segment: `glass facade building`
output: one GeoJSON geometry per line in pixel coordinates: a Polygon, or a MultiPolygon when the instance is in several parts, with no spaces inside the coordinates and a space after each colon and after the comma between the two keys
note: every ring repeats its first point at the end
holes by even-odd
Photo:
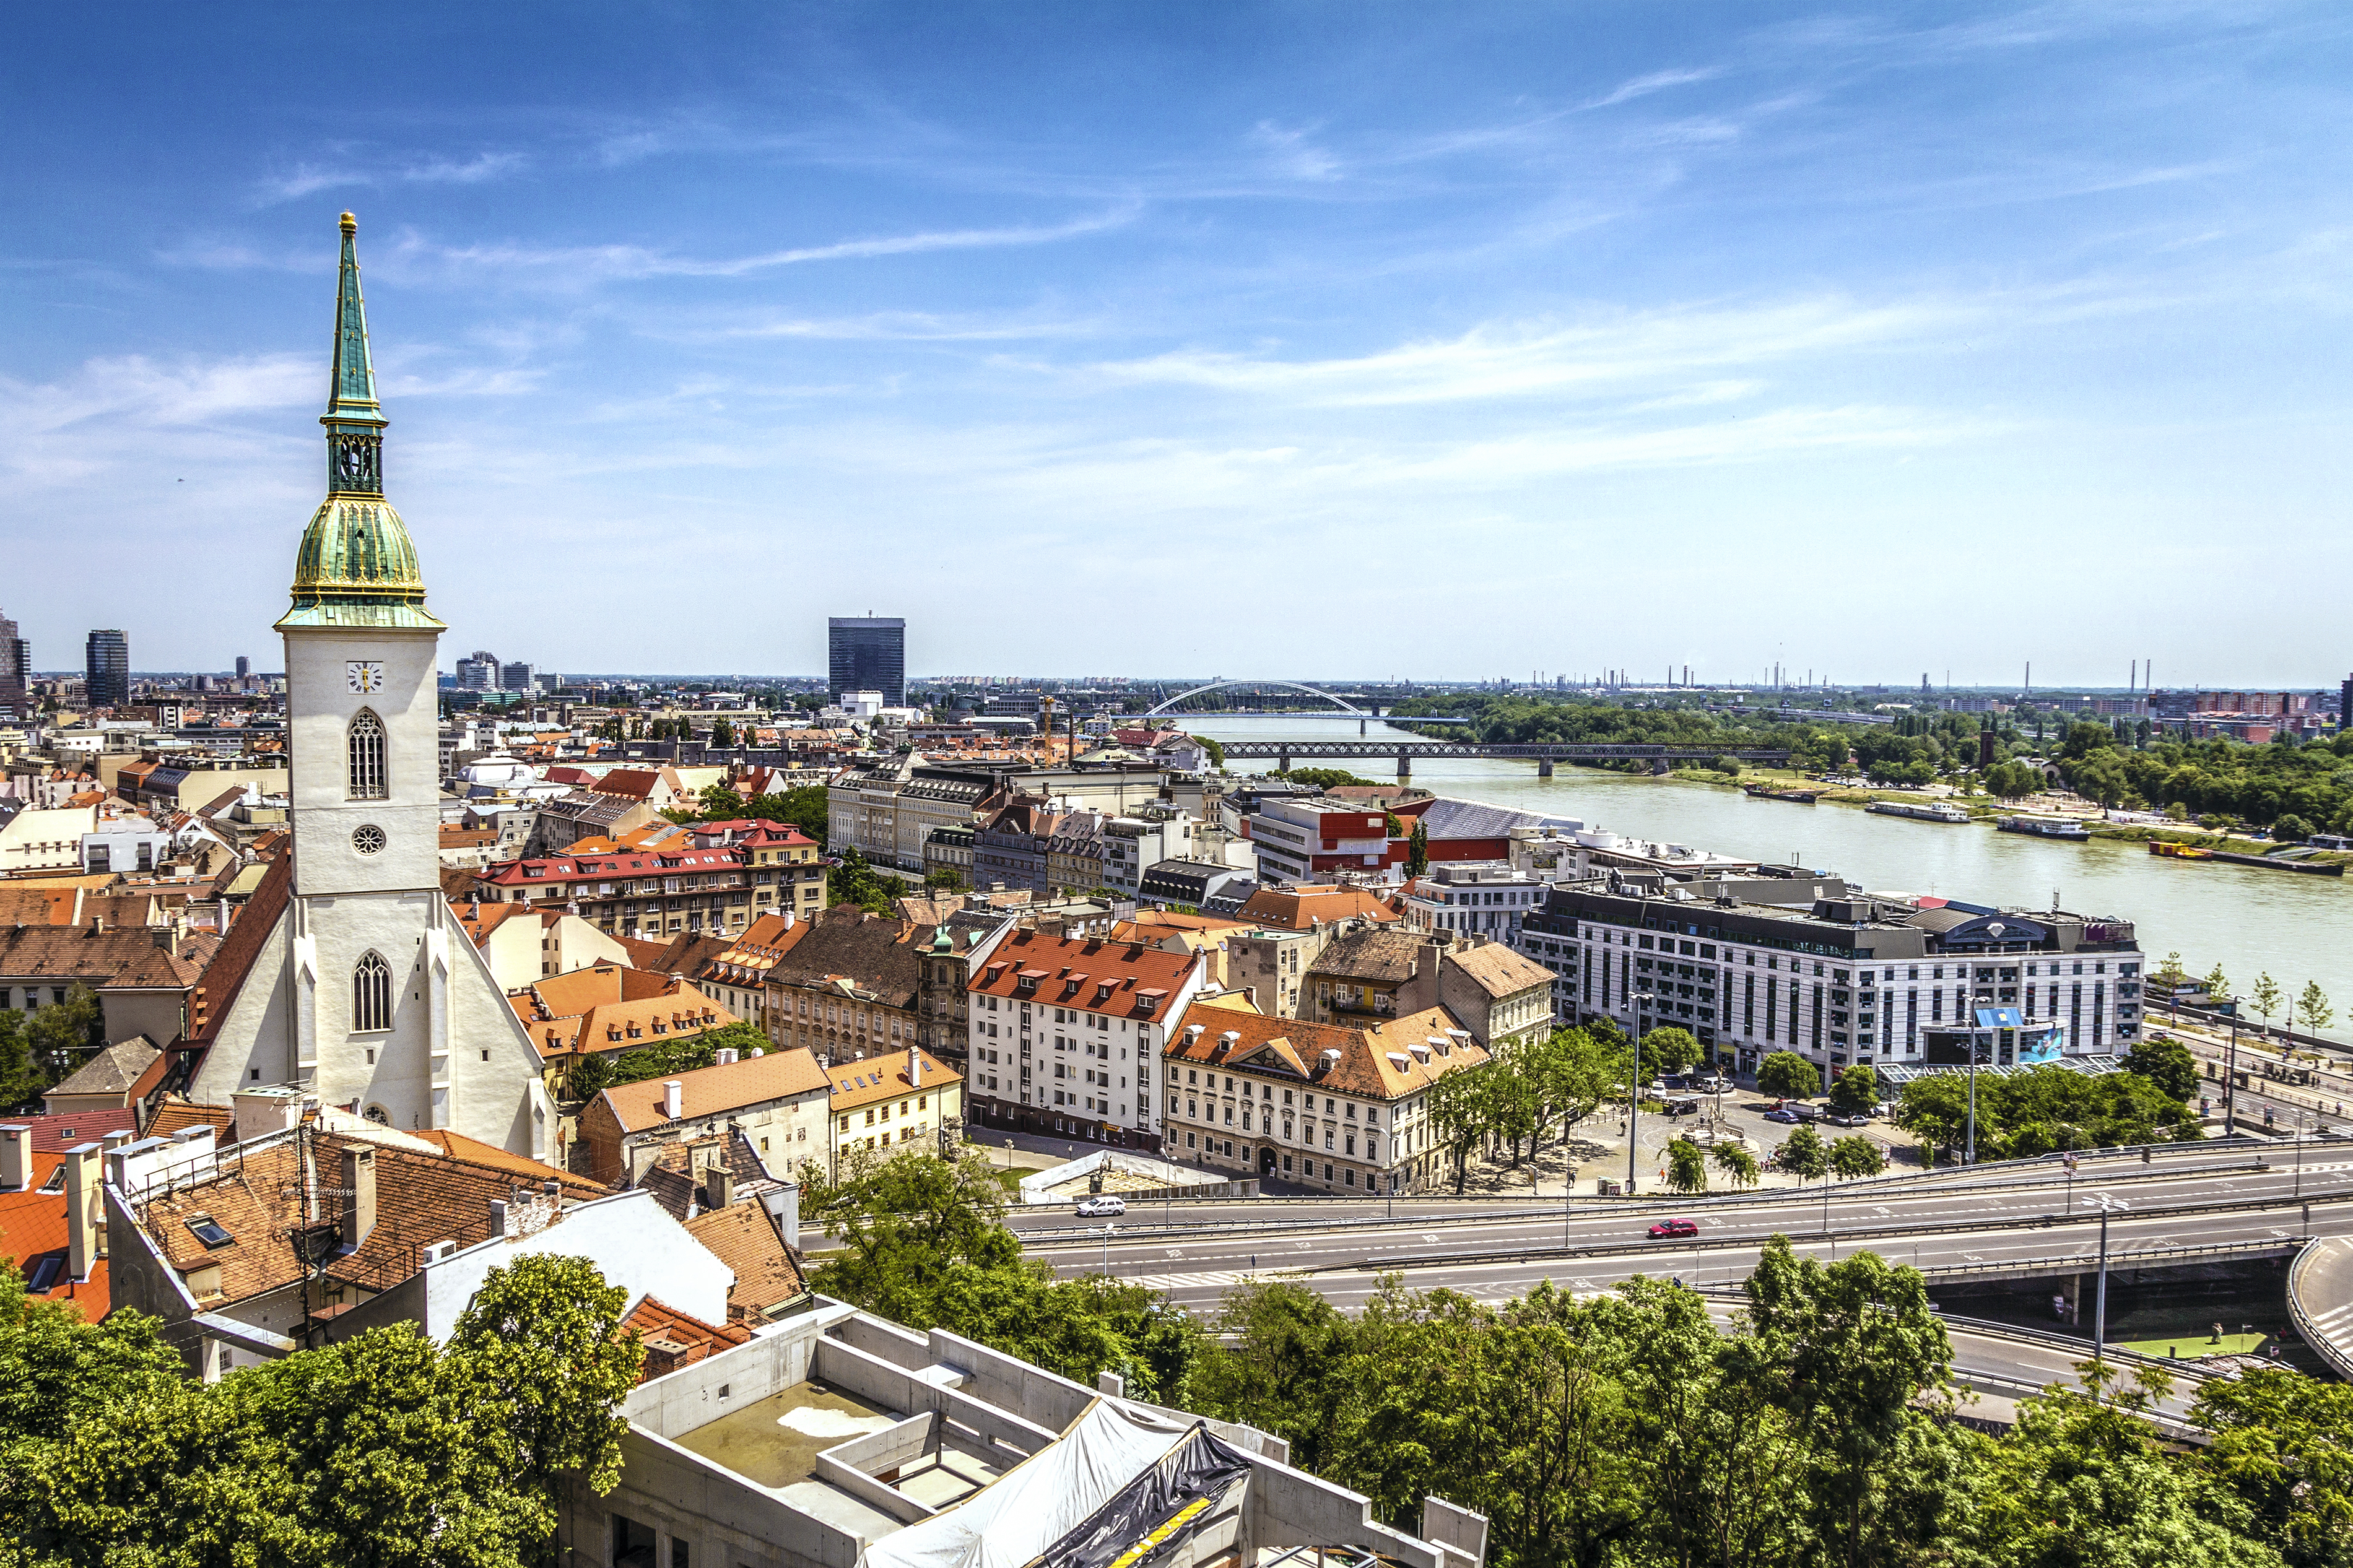
{"type": "Polygon", "coordinates": [[[904,618],[871,617],[830,617],[828,621],[828,682],[831,698],[839,702],[846,693],[867,690],[881,693],[885,706],[905,706],[904,618]]]}
{"type": "Polygon", "coordinates": [[[87,700],[91,707],[110,707],[126,705],[131,698],[127,638],[121,629],[94,629],[88,634],[86,647],[86,673],[87,700]]]}

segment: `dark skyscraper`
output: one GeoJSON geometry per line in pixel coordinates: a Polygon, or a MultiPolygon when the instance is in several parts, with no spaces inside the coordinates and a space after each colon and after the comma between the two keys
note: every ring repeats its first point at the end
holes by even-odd
{"type": "Polygon", "coordinates": [[[28,645],[20,637],[17,623],[0,614],[0,710],[10,710],[21,716],[28,707],[28,686],[31,675],[28,645]]]}
{"type": "Polygon", "coordinates": [[[129,702],[130,688],[127,638],[121,629],[93,629],[88,636],[86,652],[87,702],[92,707],[109,707],[125,705],[129,702]]]}
{"type": "Polygon", "coordinates": [[[893,617],[830,617],[828,623],[828,676],[831,697],[838,702],[845,693],[865,690],[881,692],[886,706],[898,707],[905,705],[904,619],[893,617]]]}
{"type": "Polygon", "coordinates": [[[250,673],[249,658],[246,656],[237,656],[235,662],[235,673],[237,679],[243,680],[248,678],[250,673]]]}

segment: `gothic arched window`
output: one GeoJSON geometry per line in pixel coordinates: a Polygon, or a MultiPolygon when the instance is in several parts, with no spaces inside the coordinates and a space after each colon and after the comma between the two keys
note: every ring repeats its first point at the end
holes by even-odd
{"type": "Polygon", "coordinates": [[[363,709],[352,721],[347,731],[349,769],[347,797],[353,799],[383,799],[387,795],[385,728],[373,710],[363,709]]]}
{"type": "Polygon", "coordinates": [[[355,967],[353,982],[353,1028],[358,1032],[388,1030],[392,1026],[392,975],[389,964],[380,954],[372,951],[365,954],[355,967]]]}

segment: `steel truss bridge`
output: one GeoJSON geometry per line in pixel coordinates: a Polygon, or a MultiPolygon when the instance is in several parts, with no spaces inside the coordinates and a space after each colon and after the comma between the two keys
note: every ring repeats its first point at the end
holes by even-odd
{"type": "Polygon", "coordinates": [[[1557,763],[1649,763],[1712,764],[1721,755],[1762,766],[1786,766],[1789,754],[1785,749],[1713,749],[1649,744],[1483,743],[1436,741],[1400,742],[1366,740],[1351,741],[1227,741],[1220,742],[1227,759],[1275,759],[1285,772],[1294,758],[1330,759],[1395,758],[1398,777],[1409,776],[1413,759],[1489,758],[1537,762],[1541,776],[1550,776],[1557,763]]]}

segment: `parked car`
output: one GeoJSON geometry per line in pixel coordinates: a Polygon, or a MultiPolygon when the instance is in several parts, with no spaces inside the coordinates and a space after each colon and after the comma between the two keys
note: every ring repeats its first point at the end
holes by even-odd
{"type": "Polygon", "coordinates": [[[1651,1239],[1697,1236],[1699,1228],[1694,1221],[1687,1218],[1672,1218],[1657,1222],[1650,1226],[1647,1233],[1651,1239]]]}
{"type": "Polygon", "coordinates": [[[1867,1113],[1851,1113],[1837,1111],[1831,1111],[1823,1114],[1820,1119],[1828,1124],[1843,1128],[1856,1128],[1867,1126],[1873,1118],[1867,1113]]]}
{"type": "Polygon", "coordinates": [[[1784,1124],[1796,1124],[1810,1119],[1802,1117],[1792,1108],[1785,1104],[1764,1112],[1763,1120],[1784,1124]]]}
{"type": "Polygon", "coordinates": [[[1730,1080],[1722,1078],[1701,1075],[1694,1078],[1687,1087],[1694,1091],[1709,1094],[1732,1091],[1735,1087],[1730,1080]]]}
{"type": "Polygon", "coordinates": [[[1116,1195],[1099,1194],[1082,1198],[1075,1206],[1075,1215],[1083,1217],[1100,1217],[1123,1215],[1126,1210],[1124,1200],[1116,1195]]]}

